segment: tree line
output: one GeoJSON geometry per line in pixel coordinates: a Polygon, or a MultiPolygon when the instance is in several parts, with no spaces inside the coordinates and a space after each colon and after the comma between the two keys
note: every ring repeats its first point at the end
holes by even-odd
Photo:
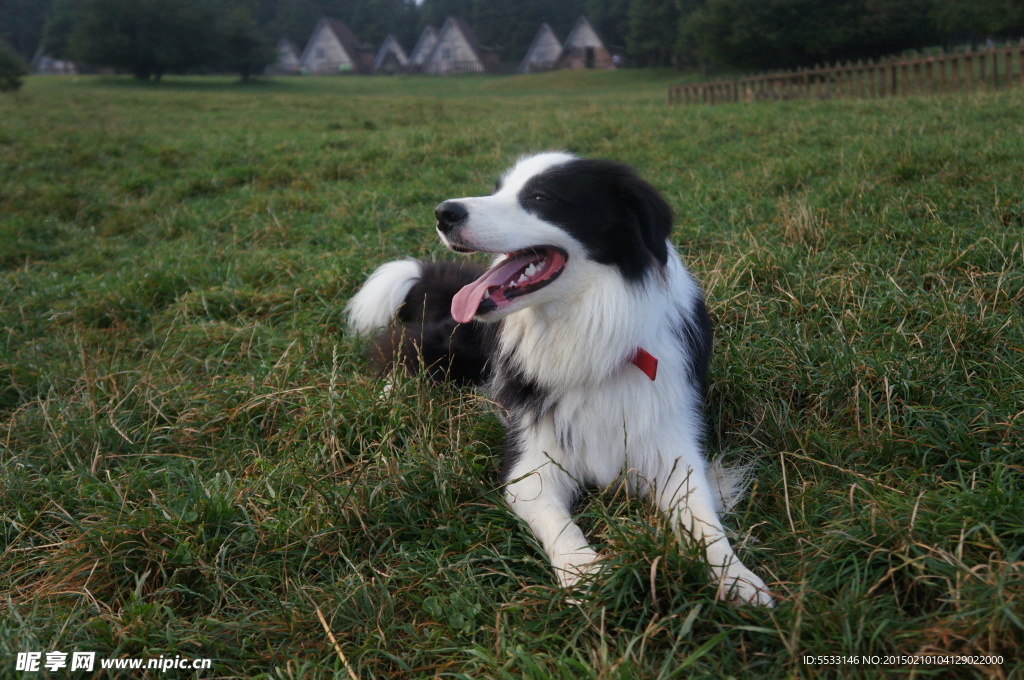
{"type": "Polygon", "coordinates": [[[504,61],[520,61],[542,22],[548,22],[563,40],[580,14],[587,14],[609,45],[621,47],[636,66],[678,66],[711,65],[758,70],[792,67],[877,56],[939,44],[1024,35],[1024,0],[423,0],[422,4],[409,0],[0,0],[0,36],[28,61],[38,51],[120,69],[142,78],[158,78],[167,72],[237,72],[247,77],[274,59],[273,45],[283,36],[302,48],[320,17],[329,16],[345,21],[362,41],[377,47],[390,32],[410,51],[425,26],[440,26],[448,15],[461,16],[470,23],[482,44],[497,48],[504,61]]]}

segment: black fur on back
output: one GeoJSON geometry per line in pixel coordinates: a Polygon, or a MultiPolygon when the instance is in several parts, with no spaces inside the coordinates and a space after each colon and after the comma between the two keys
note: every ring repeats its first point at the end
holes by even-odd
{"type": "Polygon", "coordinates": [[[470,263],[443,261],[421,261],[421,278],[410,290],[391,327],[374,337],[370,358],[384,371],[388,371],[396,360],[412,373],[424,369],[437,381],[448,380],[464,384],[481,384],[486,381],[488,360],[496,340],[496,329],[491,325],[474,322],[458,325],[451,316],[452,297],[463,287],[483,274],[486,268],[470,263]]]}
{"type": "Polygon", "coordinates": [[[687,354],[689,358],[689,376],[700,397],[700,404],[704,404],[706,397],[708,374],[712,351],[714,335],[714,326],[702,294],[696,300],[690,319],[684,316],[682,324],[678,327],[676,334],[680,341],[687,349],[687,354]]]}

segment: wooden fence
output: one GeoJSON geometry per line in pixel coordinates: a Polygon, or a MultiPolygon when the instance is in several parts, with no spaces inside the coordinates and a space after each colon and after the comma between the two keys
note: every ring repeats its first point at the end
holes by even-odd
{"type": "Polygon", "coordinates": [[[763,74],[729,80],[717,80],[703,83],[671,86],[668,91],[668,103],[672,105],[711,104],[771,100],[888,97],[965,91],[1004,86],[1024,86],[1024,38],[1020,43],[968,53],[945,53],[935,56],[878,60],[763,74]]]}

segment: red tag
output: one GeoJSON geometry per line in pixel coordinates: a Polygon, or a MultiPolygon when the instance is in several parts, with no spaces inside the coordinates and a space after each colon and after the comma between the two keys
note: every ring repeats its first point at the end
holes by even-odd
{"type": "Polygon", "coordinates": [[[637,348],[636,353],[629,361],[647,375],[652,382],[656,379],[658,363],[658,359],[642,348],[637,348]]]}

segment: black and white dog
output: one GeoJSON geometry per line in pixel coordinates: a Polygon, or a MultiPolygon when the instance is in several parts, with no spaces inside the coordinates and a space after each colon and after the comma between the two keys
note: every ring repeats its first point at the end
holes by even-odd
{"type": "Polygon", "coordinates": [[[774,603],[763,581],[739,561],[718,517],[742,490],[741,474],[708,464],[702,454],[703,404],[713,331],[701,290],[668,241],[673,213],[657,191],[625,165],[559,153],[544,153],[522,159],[499,180],[493,195],[444,201],[436,209],[437,229],[444,244],[459,253],[482,252],[498,255],[488,270],[453,263],[405,260],[386,263],[374,272],[348,306],[350,326],[363,336],[388,327],[375,338],[379,353],[414,368],[425,364],[436,377],[483,384],[500,407],[508,429],[501,479],[510,508],[528,523],[548,555],[561,584],[572,587],[582,575],[596,570],[598,556],[570,515],[570,506],[582,483],[606,487],[624,476],[632,488],[650,496],[686,538],[702,544],[721,597],[770,606],[774,603]]]}

